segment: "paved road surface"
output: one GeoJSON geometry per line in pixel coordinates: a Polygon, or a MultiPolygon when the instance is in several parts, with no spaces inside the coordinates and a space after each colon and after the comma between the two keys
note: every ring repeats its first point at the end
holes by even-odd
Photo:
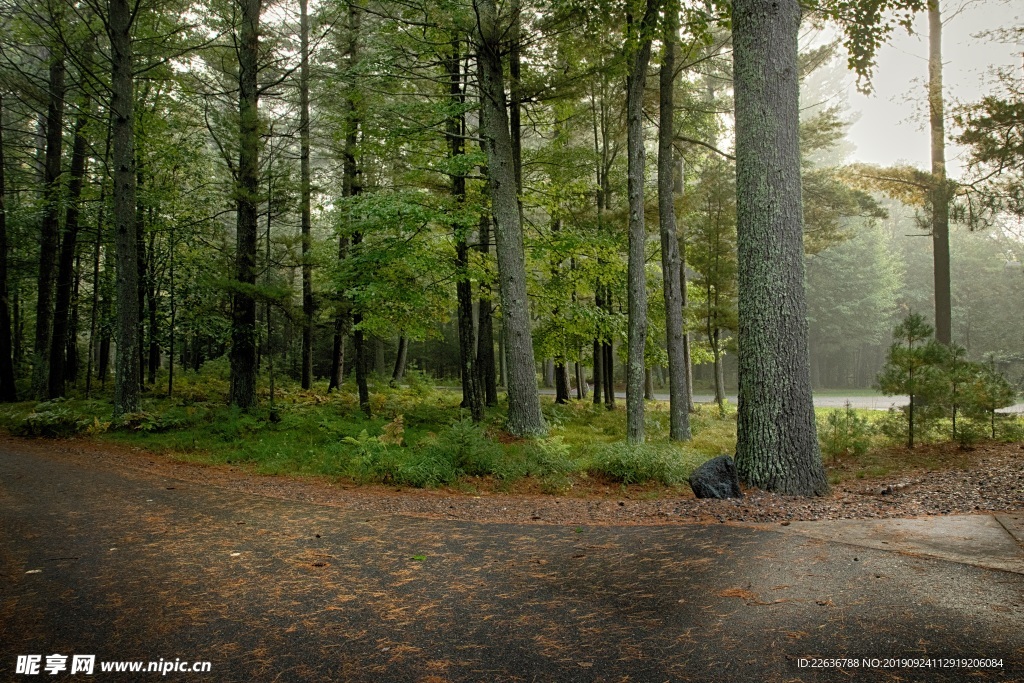
{"type": "MultiPolygon", "coordinates": [[[[894,406],[903,406],[909,402],[909,396],[848,396],[828,394],[814,394],[814,406],[821,408],[842,408],[849,402],[851,407],[861,409],[886,410],[894,406]]],[[[714,403],[714,394],[699,393],[694,395],[694,401],[698,403],[714,403]]],[[[1018,403],[997,412],[1010,413],[1024,413],[1024,403],[1018,403]]],[[[667,392],[655,392],[655,398],[664,401],[670,400],[667,392]]],[[[735,406],[738,397],[734,394],[729,394],[726,399],[735,406]]],[[[554,389],[541,388],[540,393],[547,395],[554,395],[554,389]]],[[[616,397],[625,400],[625,392],[616,392],[616,397]]]]}
{"type": "Polygon", "coordinates": [[[929,681],[1024,680],[1024,574],[837,542],[823,531],[816,537],[801,526],[760,528],[725,525],[669,525],[657,527],[574,527],[456,522],[404,516],[353,513],[308,503],[277,500],[168,479],[140,471],[116,471],[64,455],[21,452],[16,447],[0,453],[0,681],[66,680],[267,682],[342,681],[438,683],[444,681],[929,681]],[[17,655],[94,654],[99,661],[209,660],[213,673],[54,675],[15,675],[17,655]],[[1002,668],[877,668],[802,669],[801,658],[898,658],[996,658],[1002,668]]]}

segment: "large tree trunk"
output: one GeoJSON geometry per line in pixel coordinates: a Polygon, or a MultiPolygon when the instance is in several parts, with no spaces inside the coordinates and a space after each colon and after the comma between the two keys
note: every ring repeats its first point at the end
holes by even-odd
{"type": "Polygon", "coordinates": [[[928,90],[930,121],[932,188],[931,194],[935,315],[935,339],[946,345],[951,344],[951,281],[949,239],[949,213],[950,191],[946,175],[943,83],[942,66],[942,22],[940,10],[940,0],[930,0],[928,8],[929,30],[929,79],[928,90]]]}
{"type": "MultiPolygon", "coordinates": [[[[140,410],[140,392],[139,385],[140,359],[137,341],[139,318],[137,301],[138,285],[136,223],[136,182],[134,136],[134,93],[131,27],[134,18],[129,0],[109,0],[109,27],[112,56],[112,78],[111,91],[114,203],[113,215],[117,269],[117,354],[115,362],[114,417],[140,410]]],[[[105,365],[101,356],[100,369],[105,373],[105,365]]]]}
{"type": "Polygon", "coordinates": [[[500,40],[503,32],[499,24],[494,0],[479,0],[477,4],[481,43],[479,47],[480,85],[483,98],[483,136],[487,154],[489,191],[494,219],[503,321],[508,360],[507,377],[509,404],[507,428],[511,433],[521,436],[544,433],[545,427],[541,412],[536,379],[526,283],[524,242],[517,197],[518,193],[514,175],[512,145],[505,102],[500,40]]]}
{"type": "Polygon", "coordinates": [[[804,289],[798,95],[797,40],[801,11],[798,0],[778,0],[774,4],[755,0],[735,0],[733,15],[739,286],[739,398],[737,468],[742,478],[751,485],[789,495],[824,495],[828,489],[817,440],[808,365],[806,304],[804,289]]]}
{"type": "Polygon", "coordinates": [[[645,348],[647,325],[647,303],[645,261],[646,231],[644,217],[644,196],[645,156],[643,136],[643,98],[651,49],[651,38],[657,17],[658,0],[648,0],[640,26],[634,28],[639,34],[639,46],[633,57],[627,84],[627,136],[628,160],[627,181],[629,202],[628,265],[628,347],[626,399],[627,403],[627,443],[636,444],[644,442],[644,418],[645,348]]]}
{"type": "MultiPolygon", "coordinates": [[[[71,309],[76,279],[75,266],[79,226],[80,202],[87,162],[87,142],[84,131],[90,117],[91,101],[87,90],[83,90],[75,125],[65,223],[59,256],[52,336],[49,354],[48,398],[63,396],[65,392],[66,368],[66,351],[69,341],[69,329],[71,325],[71,309]]],[[[91,63],[92,46],[90,40],[84,51],[83,61],[87,64],[91,63]]]]}
{"type": "Polygon", "coordinates": [[[300,0],[300,120],[299,124],[300,144],[300,190],[302,274],[302,303],[303,311],[301,369],[301,387],[308,390],[312,385],[312,365],[314,309],[312,286],[312,265],[310,261],[311,237],[311,196],[310,151],[309,88],[309,33],[308,0],[300,0]]]}
{"type": "Polygon", "coordinates": [[[686,370],[686,351],[684,334],[682,278],[674,205],[675,167],[672,144],[674,133],[673,117],[674,111],[675,50],[678,31],[678,3],[673,1],[667,4],[662,62],[659,77],[658,193],[663,283],[666,317],[666,339],[668,359],[670,406],[670,440],[690,440],[689,409],[690,398],[686,370]]]}
{"type": "Polygon", "coordinates": [[[3,103],[0,97],[0,402],[16,402],[17,397],[13,359],[13,339],[8,284],[8,269],[9,249],[6,225],[6,159],[3,138],[3,103]]]}
{"type": "Polygon", "coordinates": [[[260,135],[258,99],[259,26],[262,0],[240,0],[241,22],[238,39],[239,83],[239,155],[236,186],[237,206],[235,278],[238,286],[233,298],[231,364],[231,403],[246,411],[256,405],[256,302],[252,292],[256,282],[257,229],[259,191],[259,157],[260,135]]]}
{"type": "Polygon", "coordinates": [[[59,238],[59,214],[61,194],[60,181],[63,137],[63,115],[65,91],[65,72],[64,55],[56,50],[51,55],[49,73],[49,97],[46,120],[46,146],[44,168],[44,205],[42,218],[37,287],[36,319],[33,358],[32,388],[35,396],[39,401],[48,397],[48,375],[53,313],[54,278],[59,238]]]}

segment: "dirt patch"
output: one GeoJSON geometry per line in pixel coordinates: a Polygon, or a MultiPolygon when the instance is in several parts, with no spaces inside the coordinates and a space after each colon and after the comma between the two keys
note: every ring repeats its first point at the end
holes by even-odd
{"type": "Polygon", "coordinates": [[[401,514],[466,521],[580,525],[586,524],[649,525],[701,522],[787,523],[793,521],[910,517],[924,515],[1024,511],[1024,444],[982,444],[969,451],[958,451],[954,445],[929,445],[928,462],[949,464],[942,469],[918,470],[891,476],[859,479],[835,486],[828,496],[812,499],[787,497],[747,488],[744,498],[726,501],[698,500],[685,487],[674,489],[650,487],[622,487],[603,480],[584,481],[562,496],[537,494],[536,483],[528,479],[508,493],[495,492],[493,482],[483,479],[468,482],[460,489],[421,490],[379,486],[358,486],[325,478],[265,476],[236,465],[212,466],[179,461],[136,448],[83,439],[24,439],[2,436],[0,448],[68,459],[94,467],[205,485],[276,498],[312,502],[361,512],[401,514]]]}

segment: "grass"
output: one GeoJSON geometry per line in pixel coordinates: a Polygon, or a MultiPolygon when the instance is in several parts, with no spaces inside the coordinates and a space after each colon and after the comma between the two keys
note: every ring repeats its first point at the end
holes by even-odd
{"type": "MultiPolygon", "coordinates": [[[[729,406],[723,417],[714,405],[700,405],[691,417],[692,441],[677,444],[668,440],[669,407],[663,402],[649,402],[645,423],[647,444],[629,447],[624,441],[625,417],[623,401],[613,412],[584,400],[557,406],[547,395],[541,399],[550,434],[540,439],[517,439],[504,431],[501,409],[489,409],[482,424],[476,426],[459,407],[460,392],[415,379],[408,387],[392,388],[379,381],[371,390],[372,419],[360,412],[351,386],[329,395],[322,391],[304,391],[286,381],[277,391],[274,410],[268,409],[268,395],[261,396],[261,408],[248,413],[223,405],[226,384],[219,370],[202,374],[186,373],[177,379],[175,399],[148,394],[140,412],[112,422],[109,401],[79,398],[39,403],[29,402],[0,406],[0,426],[15,434],[56,437],[82,434],[199,463],[241,465],[258,474],[323,476],[353,482],[415,487],[445,487],[464,492],[497,491],[653,496],[688,490],[685,483],[692,471],[710,457],[734,453],[736,437],[735,407],[729,406]]],[[[830,480],[835,483],[923,468],[938,469],[965,465],[940,449],[899,449],[885,432],[897,418],[880,411],[850,411],[861,441],[840,433],[830,409],[818,409],[818,419],[830,480]]],[[[1021,438],[1020,420],[1006,417],[1004,434],[1021,438]]],[[[935,440],[943,435],[943,421],[935,421],[925,438],[935,440]]]]}

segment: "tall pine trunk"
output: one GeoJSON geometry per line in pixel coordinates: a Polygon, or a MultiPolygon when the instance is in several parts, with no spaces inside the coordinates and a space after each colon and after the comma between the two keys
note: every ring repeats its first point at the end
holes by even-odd
{"type": "Polygon", "coordinates": [[[9,296],[8,278],[9,249],[6,220],[6,158],[3,137],[3,101],[0,97],[0,402],[17,402],[17,393],[15,383],[12,325],[9,296]]]}
{"type": "Polygon", "coordinates": [[[44,205],[42,218],[37,286],[36,319],[33,353],[32,389],[36,399],[42,400],[48,397],[48,376],[53,314],[54,283],[59,239],[60,181],[63,140],[63,117],[65,90],[65,66],[63,53],[55,48],[50,56],[49,79],[49,94],[46,119],[46,145],[44,167],[44,205]]]}
{"type": "MultiPolygon", "coordinates": [[[[63,396],[65,392],[67,349],[70,339],[72,304],[75,285],[77,280],[75,268],[79,227],[80,202],[87,163],[87,141],[85,137],[85,128],[90,118],[91,100],[87,90],[83,88],[78,116],[75,124],[65,222],[58,263],[57,282],[51,343],[49,355],[48,387],[47,392],[49,398],[63,396]]],[[[91,39],[83,51],[83,62],[88,65],[91,61],[92,45],[91,39]]]]}
{"type": "MultiPolygon", "coordinates": [[[[460,220],[466,193],[466,176],[461,170],[455,170],[451,173],[452,193],[455,204],[456,219],[453,225],[456,250],[456,288],[458,307],[459,346],[463,395],[462,407],[469,409],[473,422],[480,422],[483,418],[483,398],[476,366],[476,349],[474,343],[472,284],[469,274],[469,250],[468,240],[469,226],[460,220]]],[[[448,118],[446,132],[449,156],[454,170],[462,167],[456,159],[464,155],[465,120],[463,111],[464,97],[460,64],[460,40],[455,36],[451,43],[451,53],[447,62],[447,74],[449,82],[449,101],[452,113],[448,118]]]]}
{"type": "MultiPolygon", "coordinates": [[[[351,197],[359,194],[361,187],[359,178],[361,173],[356,160],[356,150],[360,123],[357,105],[357,95],[353,85],[349,85],[345,100],[345,138],[342,163],[343,170],[342,193],[343,197],[351,197]]],[[[343,292],[339,292],[338,308],[335,318],[332,360],[328,391],[339,389],[343,381],[347,338],[352,326],[353,318],[349,303],[343,292]]],[[[350,71],[354,68],[358,60],[360,17],[358,7],[351,0],[348,5],[347,24],[347,38],[344,50],[346,67],[350,71]]],[[[339,237],[338,260],[343,261],[347,258],[350,244],[348,235],[343,231],[339,237]]]]}
{"type": "Polygon", "coordinates": [[[300,120],[299,124],[300,146],[300,182],[302,281],[302,303],[303,311],[301,367],[301,387],[308,390],[312,385],[312,368],[314,305],[312,288],[311,239],[311,196],[310,151],[309,88],[309,33],[308,0],[300,0],[300,120]]]}
{"type": "Polygon", "coordinates": [[[509,404],[507,428],[511,433],[521,436],[543,433],[545,428],[541,412],[536,377],[527,292],[524,241],[519,212],[518,194],[513,165],[513,148],[505,104],[501,46],[502,28],[499,24],[495,0],[478,0],[478,10],[480,43],[478,52],[480,64],[480,85],[483,98],[482,137],[485,142],[488,170],[488,184],[494,220],[507,365],[507,385],[509,404]]]}
{"type": "Polygon", "coordinates": [[[802,11],[798,0],[778,0],[772,4],[754,0],[734,0],[733,21],[739,284],[738,301],[739,387],[737,469],[747,484],[789,495],[822,495],[829,491],[818,445],[809,374],[803,251],[799,135],[797,39],[802,11]]]}
{"type": "MultiPolygon", "coordinates": [[[[136,223],[136,172],[135,167],[133,54],[131,38],[132,6],[127,0],[109,0],[109,28],[112,57],[111,106],[113,121],[112,125],[113,197],[114,209],[113,216],[117,270],[117,354],[115,362],[114,416],[140,411],[139,371],[140,360],[137,336],[139,321],[137,301],[138,285],[136,223]]],[[[106,372],[101,356],[101,371],[106,372]]]]}
{"type": "Polygon", "coordinates": [[[238,37],[239,83],[239,150],[236,185],[236,245],[235,278],[237,285],[233,298],[230,363],[231,367],[231,403],[246,411],[256,405],[256,359],[257,345],[256,322],[256,302],[252,292],[256,282],[256,273],[260,127],[258,107],[258,91],[259,25],[261,10],[261,0],[239,0],[241,12],[241,24],[238,37]]]}
{"type": "Polygon", "coordinates": [[[628,326],[627,395],[627,443],[638,444],[644,441],[644,422],[645,348],[647,325],[647,301],[645,263],[646,232],[644,217],[644,195],[645,157],[643,135],[643,98],[651,49],[651,37],[657,17],[658,0],[648,0],[640,25],[633,27],[639,34],[639,44],[632,58],[631,68],[627,81],[627,181],[629,205],[628,238],[628,326]]]}
{"type": "Polygon", "coordinates": [[[950,191],[946,174],[943,83],[942,62],[942,21],[939,0],[930,0],[928,4],[929,34],[929,76],[928,91],[930,128],[932,188],[931,193],[931,223],[933,243],[933,268],[935,312],[935,337],[937,341],[948,346],[952,342],[951,315],[951,280],[949,234],[949,213],[950,191]]]}
{"type": "Polygon", "coordinates": [[[670,405],[670,439],[678,441],[691,439],[689,420],[689,386],[686,373],[686,352],[685,348],[681,267],[674,206],[675,172],[672,143],[674,134],[674,108],[675,54],[678,29],[678,2],[672,1],[666,6],[662,61],[659,77],[658,195],[663,285],[666,315],[666,340],[668,360],[670,405]]]}
{"type": "MultiPolygon", "coordinates": [[[[479,289],[477,348],[477,369],[486,406],[492,407],[497,405],[497,392],[492,305],[490,284],[482,283],[479,289]]],[[[490,240],[490,218],[486,215],[482,215],[479,224],[479,251],[486,257],[489,252],[490,240]]]]}

